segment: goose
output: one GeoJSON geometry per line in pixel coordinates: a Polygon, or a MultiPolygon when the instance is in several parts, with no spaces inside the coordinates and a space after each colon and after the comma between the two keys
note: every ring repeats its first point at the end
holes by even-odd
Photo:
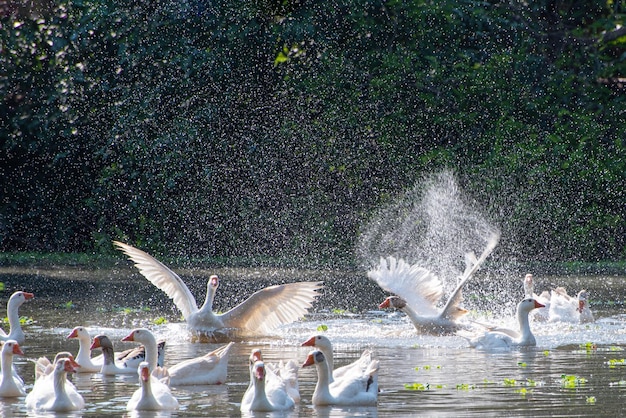
{"type": "Polygon", "coordinates": [[[104,375],[130,374],[137,373],[137,369],[133,369],[127,366],[123,363],[116,363],[113,345],[110,339],[105,335],[96,335],[93,339],[90,349],[92,351],[98,348],[102,349],[103,362],[99,372],[104,375]]]}
{"type": "Polygon", "coordinates": [[[35,297],[33,293],[18,291],[12,294],[7,303],[7,315],[9,323],[9,335],[4,330],[0,328],[0,341],[14,340],[19,344],[25,344],[25,335],[21,326],[20,319],[18,311],[20,306],[25,302],[35,297]]]}
{"type": "Polygon", "coordinates": [[[135,391],[128,402],[126,408],[127,411],[146,411],[169,410],[175,410],[179,408],[179,404],[177,400],[172,394],[168,386],[156,378],[151,375],[149,364],[145,361],[140,363],[137,370],[139,377],[140,388],[135,391]]]}
{"type": "Polygon", "coordinates": [[[579,292],[576,297],[569,296],[562,286],[551,291],[551,295],[549,313],[549,321],[552,322],[587,323],[594,322],[594,317],[588,303],[588,292],[584,289],[579,292]]]}
{"type": "MultiPolygon", "coordinates": [[[[345,379],[350,379],[355,375],[360,376],[372,369],[377,361],[372,359],[372,354],[371,350],[364,350],[360,358],[350,364],[334,369],[334,359],[332,343],[325,335],[314,335],[302,344],[302,346],[315,347],[324,354],[325,359],[325,363],[328,368],[329,374],[329,384],[334,384],[336,380],[341,381],[345,379]]],[[[377,385],[377,375],[375,372],[373,375],[374,384],[377,385]]]]}
{"type": "Polygon", "coordinates": [[[381,259],[378,267],[370,270],[367,274],[369,278],[373,280],[383,289],[396,295],[388,297],[378,306],[382,308],[396,308],[405,312],[418,332],[438,335],[451,333],[461,328],[458,320],[469,311],[458,306],[462,299],[462,287],[493,250],[499,241],[500,233],[493,233],[490,238],[480,258],[470,261],[467,254],[468,265],[462,277],[444,307],[440,310],[436,307],[443,295],[443,287],[441,281],[429,270],[416,264],[412,265],[404,261],[391,256],[381,259]]]}
{"type": "MultiPolygon", "coordinates": [[[[281,391],[286,391],[287,395],[296,403],[300,402],[300,398],[298,378],[298,371],[299,367],[292,359],[285,363],[281,359],[278,364],[272,363],[264,363],[265,367],[265,392],[267,397],[272,401],[275,390],[279,392],[276,403],[281,403],[282,396],[281,391]]],[[[245,404],[249,405],[252,401],[254,394],[253,374],[252,369],[255,363],[259,361],[263,363],[263,357],[260,349],[253,349],[249,358],[249,366],[251,374],[249,385],[242,399],[242,405],[245,404]]]]}
{"type": "MultiPolygon", "coordinates": [[[[35,380],[46,377],[51,375],[54,370],[57,361],[61,358],[68,358],[70,362],[74,369],[78,369],[81,366],[74,360],[74,356],[70,352],[66,351],[62,351],[57,353],[54,358],[52,363],[48,358],[44,356],[40,357],[36,360],[32,360],[35,364],[35,380]]],[[[67,381],[67,384],[74,385],[69,381],[67,381]]]]}
{"type": "MultiPolygon", "coordinates": [[[[67,337],[69,339],[79,339],[79,350],[76,356],[76,360],[81,366],[78,373],[93,373],[100,372],[104,363],[104,355],[101,354],[91,358],[91,338],[87,329],[82,326],[76,326],[67,337]]],[[[130,368],[132,373],[136,373],[139,363],[145,359],[145,351],[142,345],[133,349],[126,350],[118,354],[116,358],[117,362],[122,364],[123,368],[130,368]]],[[[164,361],[165,349],[164,351],[165,342],[161,341],[158,345],[158,365],[162,366],[164,361]]]]}
{"type": "Polygon", "coordinates": [[[543,291],[541,295],[537,295],[534,291],[534,280],[532,274],[529,273],[525,275],[523,284],[524,288],[525,298],[533,298],[543,305],[544,307],[536,309],[532,311],[532,316],[535,320],[542,321],[546,321],[549,319],[550,299],[551,299],[549,291],[543,291]]]}
{"type": "Polygon", "coordinates": [[[15,371],[13,367],[13,355],[24,355],[17,341],[13,340],[7,340],[4,343],[0,352],[1,357],[0,360],[1,373],[0,392],[0,397],[4,398],[15,397],[19,397],[25,395],[24,382],[15,371]]]}
{"type": "Polygon", "coordinates": [[[371,362],[369,369],[361,375],[351,375],[351,377],[341,381],[340,384],[330,385],[330,376],[329,369],[324,354],[318,350],[314,350],[308,354],[307,358],[302,365],[303,368],[315,365],[317,370],[318,378],[312,398],[312,404],[316,406],[327,406],[331,405],[348,406],[352,405],[365,406],[372,406],[377,404],[377,385],[374,384],[378,368],[378,361],[371,362]]]}
{"type": "MultiPolygon", "coordinates": [[[[194,385],[208,385],[221,384],[225,383],[227,375],[227,369],[230,351],[235,343],[231,342],[226,345],[219,348],[205,355],[183,361],[167,369],[169,384],[173,386],[194,385]]],[[[154,353],[156,350],[156,340],[153,333],[149,330],[144,328],[138,328],[131,331],[122,341],[132,341],[141,343],[145,346],[146,354],[146,358],[151,370],[154,370],[154,353]]]]}
{"type": "Polygon", "coordinates": [[[534,309],[543,307],[544,306],[533,298],[526,298],[517,304],[517,319],[519,326],[519,331],[510,329],[499,328],[490,330],[479,336],[470,338],[462,334],[458,334],[469,340],[470,347],[486,350],[496,350],[509,349],[517,347],[527,347],[536,345],[536,340],[530,328],[529,317],[529,313],[534,309]]]}
{"type": "Polygon", "coordinates": [[[274,386],[270,397],[266,391],[266,368],[263,361],[256,361],[250,369],[251,386],[253,387],[253,392],[251,397],[244,395],[240,408],[241,412],[261,412],[284,411],[294,408],[295,404],[294,400],[289,396],[285,385],[274,386]]]}
{"type": "Polygon", "coordinates": [[[85,404],[84,400],[74,387],[66,384],[67,379],[66,377],[67,373],[73,373],[76,371],[72,365],[71,361],[66,358],[61,358],[56,362],[54,370],[49,378],[37,379],[32,389],[25,398],[25,404],[28,409],[52,411],[57,412],[66,412],[83,409],[85,404]]]}
{"type": "Polygon", "coordinates": [[[219,314],[212,311],[214,298],[219,284],[219,278],[215,275],[210,276],[207,285],[207,293],[203,304],[199,309],[193,295],[180,277],[166,266],[145,252],[126,244],[114,240],[115,245],[131,259],[144,277],[170,297],[181,312],[190,331],[200,336],[209,335],[218,330],[230,329],[252,334],[266,334],[278,326],[298,320],[306,314],[319,294],[317,290],[322,289],[322,282],[299,282],[267,287],[256,292],[243,302],[223,314],[219,314]]]}

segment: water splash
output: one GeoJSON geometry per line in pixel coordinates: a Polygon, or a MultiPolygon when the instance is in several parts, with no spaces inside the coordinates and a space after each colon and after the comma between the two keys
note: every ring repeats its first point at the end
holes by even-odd
{"type": "Polygon", "coordinates": [[[379,210],[362,229],[357,247],[357,253],[362,264],[367,268],[378,263],[379,258],[393,255],[413,263],[419,263],[428,268],[440,277],[447,287],[453,286],[465,267],[464,256],[469,250],[479,254],[497,229],[487,219],[477,206],[460,189],[454,176],[450,171],[442,171],[425,177],[412,188],[379,210]]]}

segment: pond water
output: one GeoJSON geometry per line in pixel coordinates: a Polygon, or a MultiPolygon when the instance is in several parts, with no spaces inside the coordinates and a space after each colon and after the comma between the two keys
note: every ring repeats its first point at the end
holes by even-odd
{"type": "MultiPolygon", "coordinates": [[[[181,410],[161,416],[240,416],[239,403],[249,381],[247,362],[251,348],[261,348],[267,361],[295,359],[301,365],[310,349],[299,346],[322,325],[328,328],[323,332],[334,342],[336,366],[356,360],[364,348],[372,348],[380,362],[378,406],[365,408],[318,408],[310,405],[317,375],[314,368],[301,369],[299,378],[302,401],[292,412],[270,416],[409,416],[420,414],[431,416],[621,416],[626,395],[626,327],[624,277],[552,277],[542,280],[536,276],[536,289],[563,284],[574,290],[583,287],[589,290],[596,323],[584,325],[531,323],[538,345],[531,349],[500,353],[488,353],[471,349],[463,338],[456,336],[420,336],[401,312],[379,312],[376,307],[386,295],[359,272],[318,272],[224,269],[215,272],[223,277],[217,298],[222,310],[232,306],[256,289],[271,283],[301,280],[325,280],[326,287],[312,314],[302,321],[282,327],[268,337],[237,341],[231,353],[227,384],[217,386],[174,387],[173,392],[180,402],[181,410]]],[[[166,341],[166,365],[204,354],[223,344],[192,343],[172,303],[157,289],[126,265],[117,270],[99,271],[0,268],[0,280],[6,285],[1,297],[3,306],[13,290],[33,291],[36,297],[22,306],[19,314],[35,321],[24,326],[28,342],[22,347],[26,357],[15,357],[16,368],[30,389],[34,380],[32,359],[44,355],[51,358],[60,350],[78,351],[78,341],[65,339],[74,326],[87,326],[92,336],[102,332],[110,337],[117,352],[135,345],[119,341],[133,328],[144,325],[166,341]],[[166,323],[156,325],[160,319],[167,319],[166,323]]],[[[474,278],[468,288],[464,305],[471,309],[470,318],[511,326],[514,306],[522,296],[520,279],[474,278]]],[[[71,377],[86,401],[86,409],[68,416],[124,416],[126,403],[138,385],[136,375],[105,377],[98,374],[79,374],[71,377]]],[[[209,272],[198,271],[180,273],[199,300],[203,300],[206,281],[209,272]]],[[[5,416],[34,416],[25,409],[23,397],[10,401],[0,401],[0,415],[5,416]]]]}

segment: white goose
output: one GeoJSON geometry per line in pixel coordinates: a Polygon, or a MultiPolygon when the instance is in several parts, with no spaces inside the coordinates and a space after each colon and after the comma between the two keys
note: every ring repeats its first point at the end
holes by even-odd
{"type": "Polygon", "coordinates": [[[378,368],[378,361],[373,362],[368,372],[360,376],[355,375],[348,379],[343,380],[331,386],[329,381],[330,377],[329,371],[324,354],[318,350],[310,352],[302,367],[307,367],[315,364],[317,370],[318,378],[312,398],[313,405],[318,406],[338,405],[343,406],[355,405],[362,406],[372,406],[377,404],[377,385],[373,384],[375,380],[374,376],[377,372],[378,368]]]}
{"type": "MultiPolygon", "coordinates": [[[[372,359],[372,354],[371,350],[364,350],[360,358],[349,364],[336,369],[334,367],[334,359],[332,343],[325,335],[316,335],[311,337],[301,345],[304,346],[315,347],[324,354],[325,359],[325,363],[328,368],[329,374],[329,384],[334,385],[336,381],[341,382],[346,379],[351,379],[355,376],[362,376],[369,373],[372,369],[377,368],[378,361],[372,359]]],[[[372,384],[377,387],[377,372],[372,375],[373,380],[372,384]]]]}
{"type": "MultiPolygon", "coordinates": [[[[168,367],[168,382],[172,385],[204,385],[221,384],[225,382],[227,373],[227,368],[230,349],[234,344],[232,342],[206,355],[183,361],[171,367],[168,367]]],[[[141,343],[145,346],[146,358],[151,370],[154,372],[156,346],[156,340],[153,333],[147,329],[143,328],[139,328],[131,331],[129,335],[123,338],[122,341],[132,341],[141,343]]]]}
{"type": "Polygon", "coordinates": [[[270,397],[266,392],[266,369],[263,361],[256,361],[250,369],[251,386],[253,387],[253,392],[251,397],[244,394],[240,409],[243,412],[261,412],[284,411],[294,408],[295,404],[294,400],[288,395],[285,385],[278,386],[274,386],[270,397]]]}
{"type": "Polygon", "coordinates": [[[222,314],[217,314],[212,311],[214,297],[220,281],[216,275],[211,276],[207,284],[207,293],[203,304],[199,309],[193,295],[180,277],[166,266],[143,251],[120,242],[114,241],[115,245],[125,253],[134,263],[144,277],[169,296],[181,312],[186,321],[188,327],[192,332],[202,334],[210,334],[216,330],[227,329],[232,329],[254,334],[264,334],[281,325],[295,321],[303,317],[319,295],[316,291],[322,287],[322,282],[300,282],[271,286],[255,292],[249,298],[230,310],[222,314]]]}
{"type": "Polygon", "coordinates": [[[534,309],[543,307],[544,306],[533,298],[526,298],[517,304],[517,320],[520,328],[519,331],[510,329],[500,328],[495,328],[477,337],[469,338],[461,334],[458,334],[468,339],[471,347],[486,350],[500,350],[521,347],[536,346],[536,340],[530,328],[529,317],[529,313],[534,309]]]}
{"type": "Polygon", "coordinates": [[[386,259],[382,258],[378,267],[370,270],[367,274],[369,278],[375,281],[382,289],[400,296],[390,296],[378,306],[382,309],[391,307],[399,309],[406,313],[418,332],[437,334],[444,334],[454,332],[460,328],[458,321],[468,311],[458,306],[462,299],[462,287],[493,250],[499,241],[500,233],[494,233],[490,238],[486,247],[479,259],[468,262],[467,268],[455,289],[442,310],[436,307],[443,295],[443,286],[438,277],[428,270],[416,264],[411,265],[402,260],[391,256],[386,259]]]}
{"type": "Polygon", "coordinates": [[[80,394],[71,386],[66,384],[67,379],[66,374],[76,372],[69,359],[60,358],[56,363],[52,375],[48,378],[43,378],[36,380],[31,392],[25,397],[25,404],[28,409],[52,411],[57,412],[67,412],[77,410],[84,408],[84,400],[80,394]]]}
{"type": "Polygon", "coordinates": [[[534,282],[533,275],[529,273],[525,275],[524,280],[524,288],[525,298],[533,298],[543,305],[544,307],[536,309],[532,311],[532,317],[539,321],[546,321],[549,319],[550,299],[551,299],[549,291],[543,291],[541,295],[537,295],[534,291],[534,282]]]}
{"type": "Polygon", "coordinates": [[[177,400],[172,394],[168,386],[151,375],[150,368],[147,362],[141,362],[138,368],[137,372],[139,376],[140,388],[135,391],[128,402],[126,407],[127,411],[147,411],[170,410],[175,410],[179,408],[179,404],[177,400]]]}
{"type": "Polygon", "coordinates": [[[93,341],[89,349],[92,351],[99,348],[102,350],[103,362],[99,372],[104,375],[131,374],[137,372],[137,369],[133,369],[127,366],[123,363],[117,363],[115,360],[115,355],[113,345],[110,339],[105,335],[98,335],[92,339],[93,341]]]}
{"type": "Polygon", "coordinates": [[[549,322],[555,322],[584,323],[594,322],[594,317],[588,303],[588,294],[586,290],[581,290],[576,297],[569,296],[564,288],[560,287],[551,291],[551,295],[549,313],[549,322]]]}
{"type": "Polygon", "coordinates": [[[295,403],[300,402],[298,375],[299,366],[291,359],[286,363],[281,360],[278,364],[270,363],[264,363],[262,353],[260,349],[253,349],[249,358],[250,378],[250,382],[248,387],[242,398],[242,406],[251,404],[255,389],[253,383],[253,373],[252,368],[256,362],[263,362],[265,366],[265,392],[268,399],[275,403],[281,404],[282,394],[284,390],[287,394],[295,403]],[[278,391],[277,399],[273,399],[274,395],[274,391],[278,391]]]}
{"type": "MultiPolygon", "coordinates": [[[[46,377],[51,375],[55,368],[56,364],[60,358],[68,358],[73,368],[77,369],[81,366],[75,362],[74,357],[71,353],[66,351],[62,351],[57,353],[54,358],[52,363],[46,356],[40,357],[36,360],[32,360],[35,364],[35,380],[46,377]]],[[[70,381],[66,381],[66,384],[73,385],[70,381]]]]}
{"type": "Polygon", "coordinates": [[[22,328],[18,311],[20,306],[25,302],[35,297],[34,294],[29,292],[17,291],[12,294],[7,303],[7,315],[9,322],[9,334],[0,328],[0,341],[14,340],[21,344],[25,344],[25,335],[22,328]]]}
{"type": "Polygon", "coordinates": [[[0,354],[1,355],[0,362],[1,369],[0,397],[4,398],[15,397],[19,397],[25,395],[24,382],[15,371],[13,367],[13,355],[24,355],[17,341],[13,340],[4,341],[0,354]]]}

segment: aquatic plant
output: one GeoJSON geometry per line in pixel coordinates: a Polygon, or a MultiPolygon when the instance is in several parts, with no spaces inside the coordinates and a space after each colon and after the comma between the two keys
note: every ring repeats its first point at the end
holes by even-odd
{"type": "Polygon", "coordinates": [[[621,366],[626,365],[626,359],[622,358],[623,359],[611,359],[607,361],[609,368],[616,368],[617,366],[621,366]]]}
{"type": "Polygon", "coordinates": [[[424,383],[420,383],[414,382],[416,383],[410,383],[404,384],[405,389],[409,390],[420,391],[429,390],[430,388],[430,384],[428,383],[422,384],[424,383]]]}
{"type": "Polygon", "coordinates": [[[594,396],[590,396],[586,397],[586,403],[589,404],[595,404],[596,402],[596,397],[594,396]]]}
{"type": "Polygon", "coordinates": [[[69,301],[64,303],[59,304],[59,307],[65,309],[72,309],[76,307],[72,301],[69,301]]]}
{"type": "Polygon", "coordinates": [[[319,332],[324,332],[328,330],[328,326],[324,324],[321,324],[315,329],[319,332]]]}
{"type": "Polygon", "coordinates": [[[514,379],[510,378],[505,378],[503,383],[504,383],[505,386],[515,386],[517,383],[518,382],[514,379]]]}
{"type": "Polygon", "coordinates": [[[163,325],[167,323],[168,322],[166,318],[162,317],[157,317],[159,318],[155,318],[152,322],[156,325],[163,325]]]}
{"type": "Polygon", "coordinates": [[[585,378],[574,375],[567,375],[563,374],[560,379],[561,387],[570,389],[571,388],[575,388],[583,385],[587,383],[587,379],[585,378]]]}

